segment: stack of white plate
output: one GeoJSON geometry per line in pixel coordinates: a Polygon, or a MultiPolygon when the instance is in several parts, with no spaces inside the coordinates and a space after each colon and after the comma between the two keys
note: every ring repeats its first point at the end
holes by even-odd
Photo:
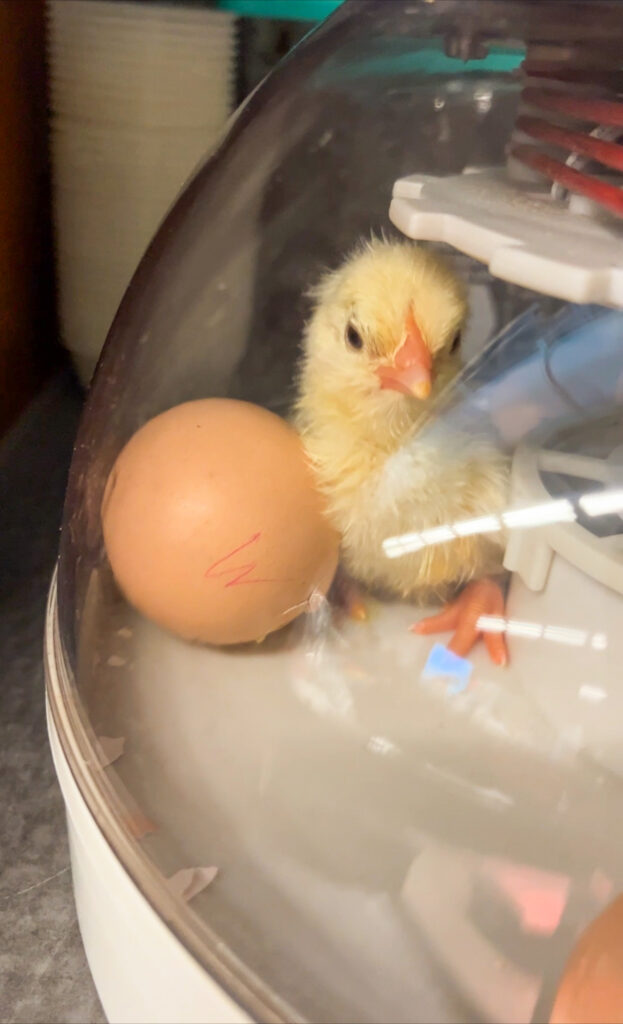
{"type": "Polygon", "coordinates": [[[114,0],[51,0],[48,37],[52,117],[51,142],[61,325],[64,341],[84,382],[89,381],[111,322],[137,264],[159,224],[193,170],[214,145],[232,108],[235,59],[235,20],[229,14],[198,6],[166,5],[145,0],[131,4],[114,0]]]}

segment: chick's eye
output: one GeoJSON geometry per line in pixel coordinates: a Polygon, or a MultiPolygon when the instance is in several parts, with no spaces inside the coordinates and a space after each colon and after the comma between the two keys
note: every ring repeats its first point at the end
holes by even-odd
{"type": "Polygon", "coordinates": [[[363,339],[352,323],[349,323],[346,330],[346,341],[350,347],[356,350],[361,350],[363,347],[363,339]]]}
{"type": "Polygon", "coordinates": [[[460,345],[461,341],[461,333],[459,330],[454,337],[450,348],[450,352],[452,353],[456,352],[460,345]]]}

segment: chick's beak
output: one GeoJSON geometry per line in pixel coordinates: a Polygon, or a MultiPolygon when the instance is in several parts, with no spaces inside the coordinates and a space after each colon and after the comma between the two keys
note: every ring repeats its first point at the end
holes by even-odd
{"type": "Polygon", "coordinates": [[[431,371],[432,367],[432,357],[412,313],[408,312],[406,323],[406,335],[391,364],[381,364],[376,371],[382,389],[391,389],[422,400],[429,397],[432,385],[431,371]]]}

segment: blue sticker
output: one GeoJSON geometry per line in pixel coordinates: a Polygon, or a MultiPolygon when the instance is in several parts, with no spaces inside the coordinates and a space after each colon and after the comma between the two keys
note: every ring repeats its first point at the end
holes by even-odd
{"type": "Polygon", "coordinates": [[[430,652],[429,656],[422,672],[421,678],[425,680],[442,678],[452,680],[448,685],[447,692],[450,696],[464,691],[468,687],[473,669],[472,663],[456,654],[440,643],[435,643],[430,652]]]}

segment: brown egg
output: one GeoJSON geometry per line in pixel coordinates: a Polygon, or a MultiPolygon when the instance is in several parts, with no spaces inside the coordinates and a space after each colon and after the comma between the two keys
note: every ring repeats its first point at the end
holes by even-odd
{"type": "Polygon", "coordinates": [[[339,539],[325,518],[298,435],[286,422],[270,412],[252,404],[224,399],[205,399],[177,406],[147,422],[121,451],[109,477],[102,506],[103,531],[107,554],[116,580],[129,601],[147,617],[185,638],[220,645],[259,640],[297,617],[314,591],[326,594],[336,570],[339,539]]]}
{"type": "Polygon", "coordinates": [[[618,898],[588,926],[581,936],[568,961],[556,998],[550,1020],[551,1024],[623,1024],[623,896],[618,898]]]}

